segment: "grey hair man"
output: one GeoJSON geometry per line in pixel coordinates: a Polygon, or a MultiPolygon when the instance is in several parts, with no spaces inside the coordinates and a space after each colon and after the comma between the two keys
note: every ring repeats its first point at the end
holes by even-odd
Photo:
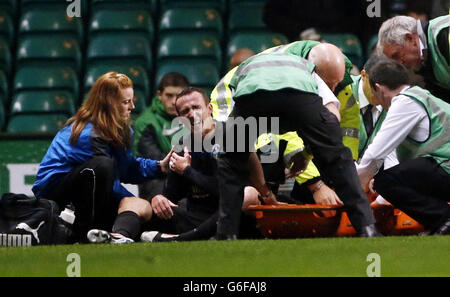
{"type": "Polygon", "coordinates": [[[431,20],[429,22],[417,20],[411,17],[405,16],[396,16],[384,22],[379,30],[377,50],[379,54],[383,53],[388,57],[401,63],[408,68],[423,77],[427,88],[435,95],[449,102],[450,85],[449,31],[450,23],[450,15],[444,15],[431,20]]]}

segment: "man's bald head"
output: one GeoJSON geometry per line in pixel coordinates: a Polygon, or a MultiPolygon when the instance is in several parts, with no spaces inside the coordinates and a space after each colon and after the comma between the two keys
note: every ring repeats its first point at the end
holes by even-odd
{"type": "Polygon", "coordinates": [[[313,47],[310,51],[308,56],[308,60],[313,63],[316,67],[316,72],[329,87],[333,91],[334,91],[339,82],[343,80],[345,73],[345,61],[344,56],[342,52],[339,48],[332,44],[328,43],[322,43],[313,47]]]}
{"type": "Polygon", "coordinates": [[[251,50],[247,48],[240,48],[242,49],[238,49],[233,55],[230,60],[229,70],[230,70],[239,65],[244,61],[254,55],[254,52],[251,50]]]}

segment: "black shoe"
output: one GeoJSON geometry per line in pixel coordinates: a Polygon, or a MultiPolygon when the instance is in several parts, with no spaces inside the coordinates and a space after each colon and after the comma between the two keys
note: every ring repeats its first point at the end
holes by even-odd
{"type": "Polygon", "coordinates": [[[216,234],[216,235],[210,238],[209,240],[213,240],[211,241],[218,240],[237,240],[237,236],[234,234],[216,234]]]}
{"type": "Polygon", "coordinates": [[[379,237],[384,236],[380,233],[379,233],[375,226],[375,224],[371,224],[363,227],[362,228],[358,233],[357,236],[360,237],[379,237]]]}
{"type": "Polygon", "coordinates": [[[450,235],[450,218],[448,218],[443,224],[438,227],[434,233],[431,234],[433,235],[450,235]]]}

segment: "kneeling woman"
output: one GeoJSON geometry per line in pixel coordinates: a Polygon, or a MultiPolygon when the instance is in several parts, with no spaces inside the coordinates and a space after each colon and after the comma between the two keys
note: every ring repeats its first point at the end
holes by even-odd
{"type": "Polygon", "coordinates": [[[130,124],[131,111],[134,107],[134,95],[132,81],[126,75],[113,72],[108,72],[100,77],[91,88],[88,98],[82,105],[73,117],[68,120],[64,128],[60,130],[53,140],[39,167],[35,183],[32,189],[36,197],[42,197],[56,201],[61,208],[71,202],[75,207],[75,217],[74,230],[80,242],[86,241],[86,235],[90,242],[109,242],[116,243],[131,242],[139,236],[141,223],[150,219],[153,212],[148,201],[135,197],[121,185],[121,182],[137,184],[149,179],[158,177],[168,170],[168,163],[171,152],[161,161],[134,157],[130,154],[133,134],[130,124]],[[112,230],[112,234],[102,230],[112,230]]]}

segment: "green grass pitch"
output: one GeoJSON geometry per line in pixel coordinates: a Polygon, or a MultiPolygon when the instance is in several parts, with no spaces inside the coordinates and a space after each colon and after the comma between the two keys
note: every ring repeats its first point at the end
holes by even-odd
{"type": "Polygon", "coordinates": [[[75,253],[79,255],[80,276],[134,276],[163,277],[167,276],[180,277],[252,277],[343,276],[367,276],[366,272],[372,260],[368,260],[368,254],[375,253],[379,255],[381,276],[450,276],[450,236],[431,236],[427,237],[411,236],[397,237],[367,238],[327,238],[276,240],[205,241],[162,243],[139,243],[123,245],[100,244],[96,245],[74,245],[0,248],[0,276],[67,276],[67,268],[72,262],[67,260],[68,254],[75,253]]]}

